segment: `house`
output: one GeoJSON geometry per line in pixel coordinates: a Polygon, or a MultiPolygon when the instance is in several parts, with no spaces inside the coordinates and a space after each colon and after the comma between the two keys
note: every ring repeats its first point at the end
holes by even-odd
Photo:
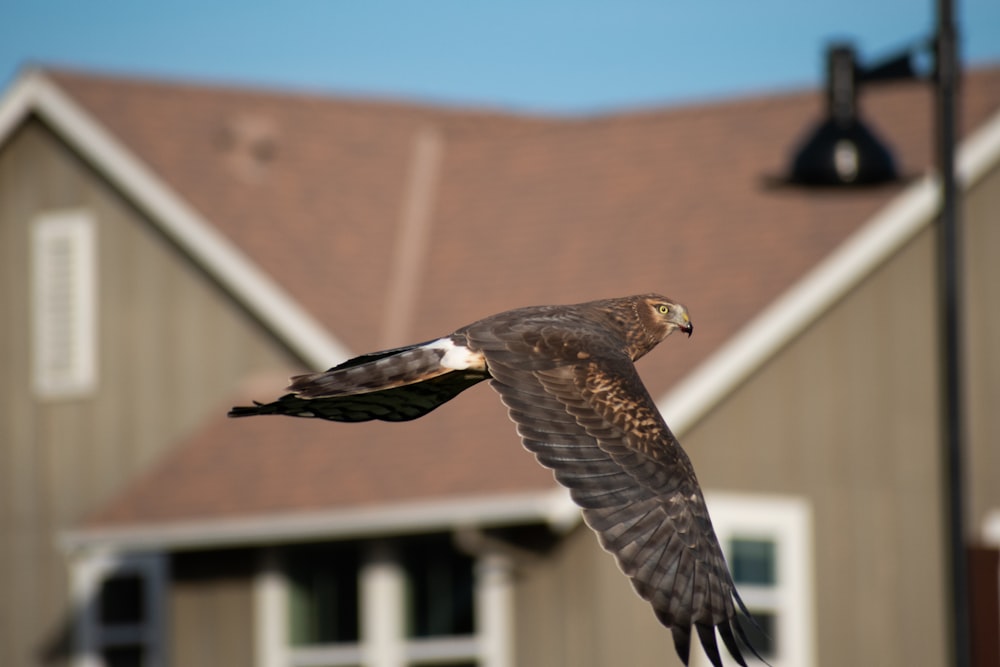
{"type": "MultiPolygon", "coordinates": [[[[488,667],[675,664],[669,637],[596,542],[551,476],[523,452],[496,396],[484,385],[413,423],[340,425],[288,419],[225,420],[229,405],[276,396],[290,373],[332,365],[350,355],[434,337],[505,307],[660,290],[687,303],[698,328],[691,340],[671,339],[640,363],[640,372],[695,464],[740,589],[767,633],[761,645],[774,665],[945,664],[949,641],[944,496],[941,472],[934,213],[930,91],[922,84],[899,84],[867,92],[861,107],[896,149],[906,177],[902,183],[856,190],[806,190],[777,183],[797,134],[820,114],[818,95],[803,93],[577,118],[546,117],[107,77],[38,69],[24,73],[0,99],[0,290],[2,378],[0,465],[0,665],[476,665],[488,667]]],[[[1000,384],[1000,268],[1000,68],[968,73],[962,97],[968,450],[968,542],[987,564],[976,577],[995,577],[1000,529],[1000,419],[994,409],[1000,384]]]]}

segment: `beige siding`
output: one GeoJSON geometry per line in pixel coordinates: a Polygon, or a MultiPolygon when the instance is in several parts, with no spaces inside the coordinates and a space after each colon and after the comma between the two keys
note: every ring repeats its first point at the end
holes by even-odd
{"type": "Polygon", "coordinates": [[[241,378],[250,374],[291,367],[291,360],[197,270],[143,217],[39,123],[29,122],[0,149],[0,293],[2,373],[0,377],[0,589],[5,592],[0,605],[0,665],[38,665],[44,650],[65,653],[66,561],[56,545],[56,536],[112,496],[126,480],[160,456],[214,410],[222,410],[241,378]],[[39,400],[32,395],[29,359],[31,340],[28,294],[29,224],[42,211],[83,207],[97,220],[99,344],[98,388],[92,395],[68,400],[39,400]]]}
{"type": "Polygon", "coordinates": [[[169,664],[186,667],[251,666],[254,662],[253,577],[256,563],[255,552],[247,550],[226,550],[213,552],[196,552],[176,554],[172,560],[170,595],[169,664]]]}
{"type": "Polygon", "coordinates": [[[612,557],[601,549],[592,531],[581,525],[545,557],[520,563],[516,573],[516,664],[520,667],[602,667],[606,665],[628,665],[632,667],[662,667],[679,664],[667,630],[658,624],[649,605],[637,596],[626,578],[617,568],[612,557]]]}
{"type": "Polygon", "coordinates": [[[969,484],[969,531],[974,540],[979,538],[987,512],[1000,510],[1000,307],[1000,182],[1000,166],[997,166],[971,191],[964,203],[965,228],[966,294],[965,310],[966,340],[968,453],[967,476],[969,484]]]}

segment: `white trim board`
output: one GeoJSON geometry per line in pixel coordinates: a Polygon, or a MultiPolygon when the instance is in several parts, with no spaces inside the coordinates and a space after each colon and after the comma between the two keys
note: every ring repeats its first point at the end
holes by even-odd
{"type": "Polygon", "coordinates": [[[64,532],[60,537],[61,547],[70,552],[80,549],[103,548],[146,551],[258,544],[268,544],[328,538],[340,539],[394,535],[459,528],[509,525],[519,523],[544,522],[560,533],[580,523],[580,513],[564,489],[558,487],[547,491],[484,497],[469,497],[419,501],[315,512],[281,513],[260,516],[191,520],[110,527],[85,527],[64,532]]]}
{"type": "MultiPolygon", "coordinates": [[[[680,435],[693,426],[710,410],[786,345],[935,219],[940,201],[936,177],[926,175],[892,200],[863,226],[679,382],[658,402],[658,406],[674,432],[680,435]]],[[[957,178],[963,191],[973,187],[1000,159],[1000,111],[961,144],[956,161],[957,178]]]]}
{"type": "Polygon", "coordinates": [[[41,71],[29,70],[20,76],[0,102],[0,145],[4,142],[30,113],[36,113],[120,189],[187,253],[303,360],[314,368],[326,368],[351,356],[350,352],[286,292],[128,149],[41,71]]]}
{"type": "Polygon", "coordinates": [[[982,522],[981,531],[981,540],[988,545],[998,548],[1000,548],[1000,508],[990,510],[986,515],[982,522]]]}

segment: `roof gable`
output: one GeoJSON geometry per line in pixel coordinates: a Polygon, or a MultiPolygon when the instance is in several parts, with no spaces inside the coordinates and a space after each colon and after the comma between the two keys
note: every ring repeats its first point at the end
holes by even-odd
{"type": "Polygon", "coordinates": [[[310,363],[323,363],[330,357],[345,358],[349,355],[345,347],[325,330],[284,291],[226,238],[180,195],[168,186],[155,171],[42,72],[30,71],[21,77],[0,103],[0,146],[30,113],[39,116],[75,149],[82,154],[135,204],[146,212],[155,223],[239,301],[277,333],[296,355],[310,363]]]}

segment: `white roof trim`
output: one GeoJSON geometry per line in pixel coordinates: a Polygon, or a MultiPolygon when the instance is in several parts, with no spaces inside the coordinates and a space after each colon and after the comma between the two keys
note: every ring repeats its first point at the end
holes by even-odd
{"type": "MultiPolygon", "coordinates": [[[[692,372],[683,378],[659,403],[659,408],[675,433],[681,434],[691,427],[741,383],[920,231],[934,220],[939,206],[939,195],[936,179],[929,175],[922,178],[890,202],[868,222],[782,295],[746,325],[692,372]]],[[[961,188],[967,189],[977,182],[1000,161],[1000,113],[997,113],[961,145],[956,162],[956,169],[961,188]]]]}
{"type": "Polygon", "coordinates": [[[972,187],[992,169],[1000,159],[1000,112],[997,112],[986,122],[974,132],[961,144],[956,163],[956,169],[960,183],[966,189],[972,187]]]}
{"type": "Polygon", "coordinates": [[[0,102],[0,143],[6,140],[30,112],[36,113],[59,132],[62,137],[96,166],[176,242],[307,363],[317,368],[325,368],[351,356],[348,349],[337,340],[287,293],[171,188],[70,97],[40,71],[28,71],[19,78],[0,102]]]}
{"type": "Polygon", "coordinates": [[[161,550],[280,543],[327,538],[346,539],[473,527],[497,526],[543,521],[557,531],[564,531],[578,523],[580,514],[563,488],[539,492],[403,503],[324,511],[276,514],[257,516],[153,523],[104,528],[100,527],[76,529],[62,533],[60,543],[66,551],[85,549],[161,550]]]}

